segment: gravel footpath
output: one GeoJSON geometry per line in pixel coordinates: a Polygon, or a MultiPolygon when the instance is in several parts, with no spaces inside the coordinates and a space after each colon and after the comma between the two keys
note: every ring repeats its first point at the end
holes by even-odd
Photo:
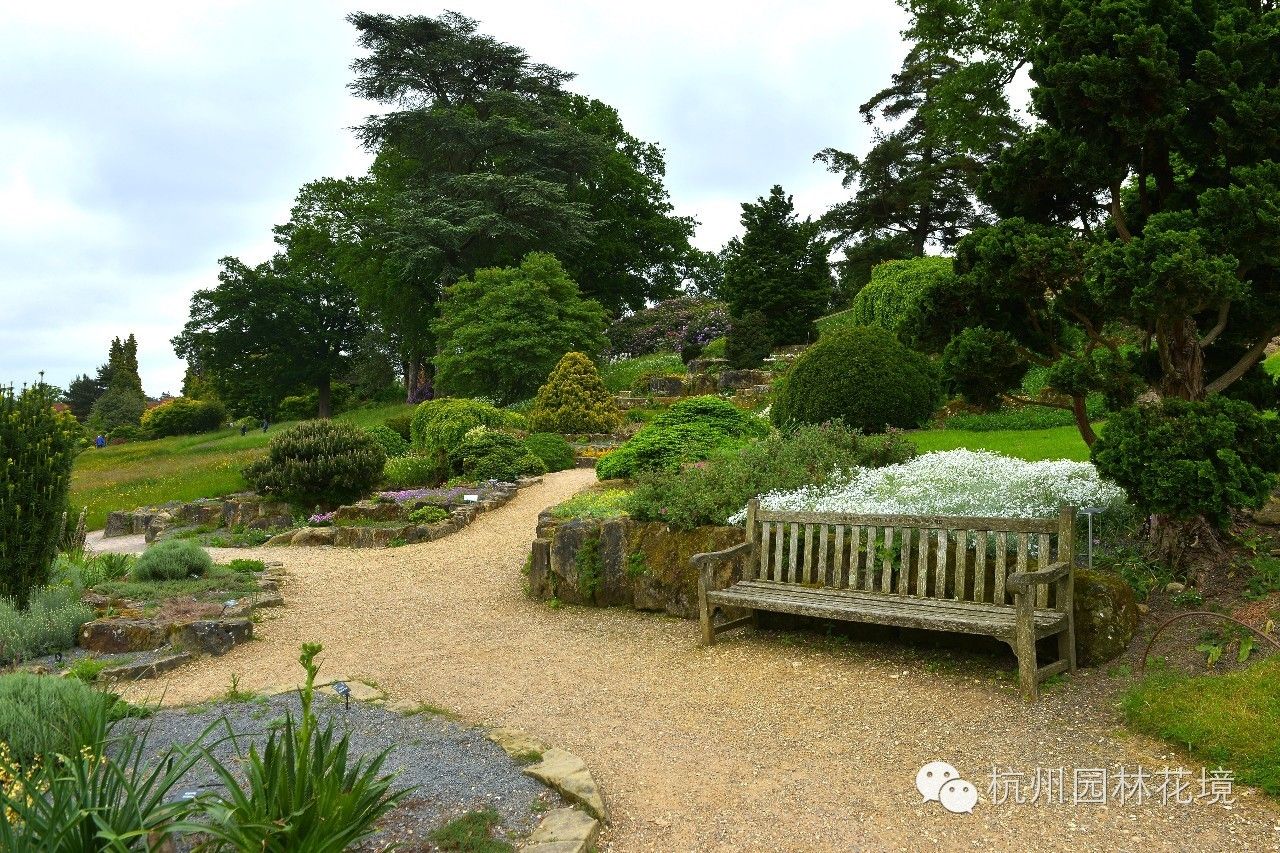
{"type": "MultiPolygon", "coordinates": [[[[817,633],[738,632],[710,649],[699,646],[697,623],[618,609],[552,608],[523,596],[521,572],[539,512],[594,482],[593,470],[556,473],[444,540],[388,550],[277,548],[251,554],[283,560],[290,579],[285,608],[254,629],[260,639],[133,688],[131,699],[151,694],[172,705],[217,697],[236,673],[242,690],[295,679],[299,643],[322,641],[326,671],[376,681],[389,697],[443,706],[479,723],[516,726],[583,757],[603,789],[612,819],[599,848],[610,851],[914,850],[958,847],[1025,850],[1280,850],[1280,805],[1239,785],[1232,805],[1099,804],[1071,806],[1072,769],[1198,766],[1160,744],[1125,733],[1105,691],[1078,689],[1071,681],[1028,706],[1007,677],[993,678],[992,657],[826,638],[817,633]],[[996,804],[986,796],[992,765],[1024,771],[1065,768],[1067,805],[996,804]],[[922,804],[913,779],[924,762],[948,760],[984,794],[972,814],[951,814],[935,803],[922,804]]],[[[1083,669],[1075,682],[1107,676],[1083,669]]]]}
{"type": "MultiPolygon", "coordinates": [[[[335,739],[349,733],[352,755],[370,757],[390,749],[381,773],[395,775],[394,788],[416,788],[387,821],[388,830],[364,845],[368,849],[383,849],[388,842],[400,841],[412,849],[433,830],[468,811],[491,808],[503,816],[506,828],[522,835],[534,828],[534,803],[545,797],[547,788],[524,774],[505,753],[481,731],[427,714],[405,715],[364,702],[352,702],[348,710],[341,701],[318,694],[312,706],[321,724],[335,723],[335,739]]],[[[165,710],[135,725],[148,731],[147,748],[153,755],[171,744],[186,745],[195,742],[208,727],[217,723],[205,741],[222,764],[244,779],[236,752],[247,755],[251,742],[262,749],[268,728],[291,710],[296,721],[300,718],[300,699],[294,693],[249,701],[221,702],[185,709],[165,710]],[[224,716],[236,738],[233,743],[219,720],[224,716]]],[[[183,777],[174,792],[219,790],[222,783],[209,765],[202,761],[183,777]]]]}

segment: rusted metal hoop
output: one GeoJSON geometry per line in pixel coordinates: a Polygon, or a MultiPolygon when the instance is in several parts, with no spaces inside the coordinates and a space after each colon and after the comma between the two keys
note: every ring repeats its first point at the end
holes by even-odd
{"type": "Polygon", "coordinates": [[[1212,611],[1190,611],[1173,616],[1163,622],[1154,632],[1147,645],[1141,660],[1140,670],[1145,671],[1148,657],[1156,639],[1163,630],[1170,625],[1185,618],[1200,616],[1206,616],[1221,619],[1243,627],[1259,636],[1280,650],[1280,641],[1259,629],[1232,617],[1212,611]]]}

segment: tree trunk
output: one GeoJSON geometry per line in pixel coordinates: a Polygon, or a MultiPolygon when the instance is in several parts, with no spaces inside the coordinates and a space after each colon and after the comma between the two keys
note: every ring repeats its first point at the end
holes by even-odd
{"type": "Polygon", "coordinates": [[[323,419],[329,419],[332,415],[331,378],[327,375],[317,381],[317,390],[318,412],[319,417],[323,419]]]}
{"type": "Polygon", "coordinates": [[[1079,433],[1087,446],[1092,447],[1097,438],[1088,418],[1086,406],[1086,398],[1082,395],[1072,396],[1072,410],[1079,433]]]}
{"type": "Polygon", "coordinates": [[[419,360],[411,360],[405,364],[404,373],[407,391],[406,402],[413,405],[432,399],[434,395],[433,380],[431,365],[427,362],[419,360]]]}
{"type": "Polygon", "coordinates": [[[1162,350],[1161,364],[1162,372],[1159,389],[1162,396],[1194,401],[1203,399],[1205,395],[1204,368],[1204,359],[1195,322],[1189,318],[1175,322],[1158,333],[1158,344],[1162,350]]]}
{"type": "Polygon", "coordinates": [[[1157,558],[1169,566],[1175,576],[1189,578],[1202,595],[1214,569],[1223,565],[1227,558],[1225,547],[1217,530],[1202,517],[1189,520],[1176,519],[1156,514],[1151,520],[1150,539],[1157,558]]]}

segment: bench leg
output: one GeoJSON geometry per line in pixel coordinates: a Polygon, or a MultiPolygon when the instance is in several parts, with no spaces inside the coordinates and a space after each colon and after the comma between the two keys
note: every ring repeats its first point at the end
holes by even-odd
{"type": "Polygon", "coordinates": [[[705,576],[699,578],[699,620],[703,643],[708,646],[715,644],[715,629],[712,619],[712,614],[707,599],[707,586],[705,576]]]}
{"type": "Polygon", "coordinates": [[[1025,700],[1034,701],[1038,696],[1038,667],[1033,619],[1033,601],[1030,593],[1015,594],[1015,608],[1017,615],[1013,648],[1018,660],[1020,690],[1025,700]]]}
{"type": "Polygon", "coordinates": [[[1058,634],[1058,654],[1060,660],[1067,662],[1069,672],[1073,673],[1077,670],[1076,659],[1076,654],[1074,638],[1074,631],[1070,628],[1058,634]]]}

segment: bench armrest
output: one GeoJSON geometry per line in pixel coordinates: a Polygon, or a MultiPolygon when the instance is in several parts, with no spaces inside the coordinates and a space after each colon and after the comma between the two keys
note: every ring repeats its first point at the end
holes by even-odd
{"type": "Polygon", "coordinates": [[[1006,586],[1016,593],[1026,592],[1029,586],[1040,584],[1047,584],[1058,580],[1067,575],[1071,568],[1066,562],[1057,562],[1044,569],[1030,572],[1016,572],[1009,575],[1006,581],[1006,586]]]}
{"type": "Polygon", "coordinates": [[[695,567],[704,568],[714,564],[734,557],[750,548],[750,542],[743,542],[721,551],[703,553],[694,555],[690,558],[691,562],[695,567]]]}

